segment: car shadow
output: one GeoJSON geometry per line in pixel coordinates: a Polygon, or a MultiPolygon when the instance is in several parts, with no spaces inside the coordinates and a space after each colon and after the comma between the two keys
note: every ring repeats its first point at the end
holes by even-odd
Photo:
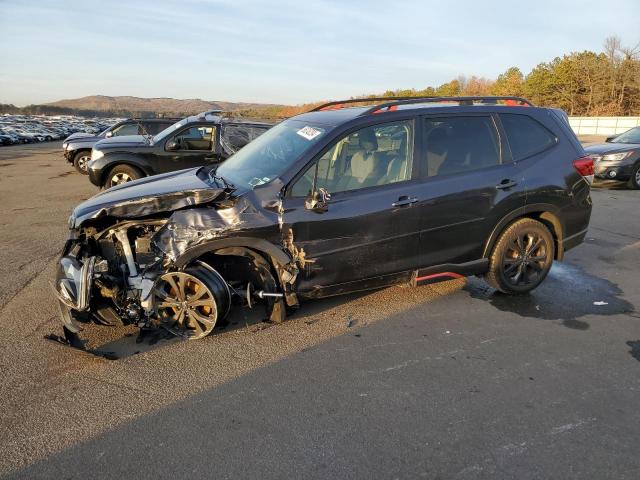
{"type": "MultiPolygon", "coordinates": [[[[82,341],[86,343],[86,352],[110,360],[117,360],[163,348],[186,340],[172,334],[166,330],[159,328],[142,331],[134,327],[103,327],[89,324],[80,334],[82,341]]],[[[266,315],[263,305],[258,304],[251,308],[239,305],[232,306],[228,316],[224,321],[218,322],[211,335],[222,335],[245,329],[250,335],[277,325],[265,319],[266,315]]],[[[326,310],[333,308],[340,304],[356,300],[375,293],[377,289],[345,295],[309,301],[304,303],[303,311],[295,311],[287,315],[287,320],[291,319],[306,318],[305,323],[311,324],[316,322],[319,315],[326,310]]],[[[344,320],[350,322],[349,327],[356,325],[358,320],[344,320]]]]}
{"type": "Polygon", "coordinates": [[[602,315],[606,316],[632,313],[636,310],[631,303],[622,298],[623,292],[617,285],[605,279],[588,274],[578,266],[561,262],[555,262],[548,276],[538,288],[526,295],[507,295],[495,290],[479,279],[471,278],[464,289],[473,297],[486,300],[497,309],[525,317],[546,320],[561,320],[564,326],[578,330],[587,330],[590,324],[580,318],[590,315],[602,315]]]}

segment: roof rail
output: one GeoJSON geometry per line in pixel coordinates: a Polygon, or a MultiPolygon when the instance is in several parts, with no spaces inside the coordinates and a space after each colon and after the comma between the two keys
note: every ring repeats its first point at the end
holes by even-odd
{"type": "Polygon", "coordinates": [[[489,104],[495,104],[499,101],[509,101],[522,106],[534,106],[531,102],[521,97],[511,96],[462,96],[444,97],[426,96],[424,97],[380,97],[357,99],[353,99],[329,102],[312,109],[311,112],[328,110],[341,109],[346,104],[369,102],[384,102],[375,105],[363,112],[361,116],[380,112],[385,109],[391,110],[400,105],[426,103],[457,102],[462,105],[471,105],[475,102],[489,104]]]}
{"type": "Polygon", "coordinates": [[[370,98],[352,99],[327,102],[314,108],[309,112],[328,110],[341,109],[343,104],[347,104],[369,102],[391,101],[396,100],[409,100],[419,98],[423,98],[425,99],[434,97],[374,97],[370,98]]]}

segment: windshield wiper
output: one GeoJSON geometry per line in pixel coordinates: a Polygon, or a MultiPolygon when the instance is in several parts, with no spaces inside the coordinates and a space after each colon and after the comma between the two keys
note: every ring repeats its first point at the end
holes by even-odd
{"type": "Polygon", "coordinates": [[[217,167],[211,170],[210,169],[209,176],[210,180],[216,183],[216,185],[220,187],[222,185],[226,189],[230,191],[232,191],[236,190],[236,187],[221,176],[216,176],[217,167]]]}

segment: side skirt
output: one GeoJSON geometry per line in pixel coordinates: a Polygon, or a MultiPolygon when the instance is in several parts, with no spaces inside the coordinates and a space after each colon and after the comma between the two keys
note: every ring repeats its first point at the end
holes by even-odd
{"type": "Polygon", "coordinates": [[[410,282],[412,286],[417,286],[451,280],[484,273],[488,270],[489,264],[489,259],[481,259],[475,261],[458,264],[445,264],[432,266],[415,271],[410,282]]]}
{"type": "Polygon", "coordinates": [[[489,262],[488,258],[459,264],[445,264],[432,266],[417,270],[376,277],[340,284],[325,286],[318,286],[309,291],[297,292],[300,297],[305,299],[320,298],[387,287],[400,284],[408,284],[412,286],[417,286],[460,278],[484,273],[488,270],[489,262]]]}

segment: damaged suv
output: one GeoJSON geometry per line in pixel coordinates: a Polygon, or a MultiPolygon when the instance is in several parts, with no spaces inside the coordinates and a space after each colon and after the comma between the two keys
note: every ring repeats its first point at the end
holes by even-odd
{"type": "Polygon", "coordinates": [[[76,207],[69,220],[70,234],[59,263],[55,286],[68,342],[81,346],[77,333],[89,322],[105,325],[134,324],[142,328],[162,328],[188,339],[203,338],[224,318],[233,305],[262,303],[266,319],[278,323],[305,298],[314,298],[398,284],[418,285],[470,275],[483,275],[492,287],[510,294],[528,293],[543,281],[553,262],[585,239],[591,211],[590,184],[593,178],[593,162],[585,153],[561,111],[535,107],[525,100],[512,97],[454,97],[446,98],[390,98],[333,102],[278,124],[218,166],[206,166],[142,179],[108,189],[76,207]]]}

